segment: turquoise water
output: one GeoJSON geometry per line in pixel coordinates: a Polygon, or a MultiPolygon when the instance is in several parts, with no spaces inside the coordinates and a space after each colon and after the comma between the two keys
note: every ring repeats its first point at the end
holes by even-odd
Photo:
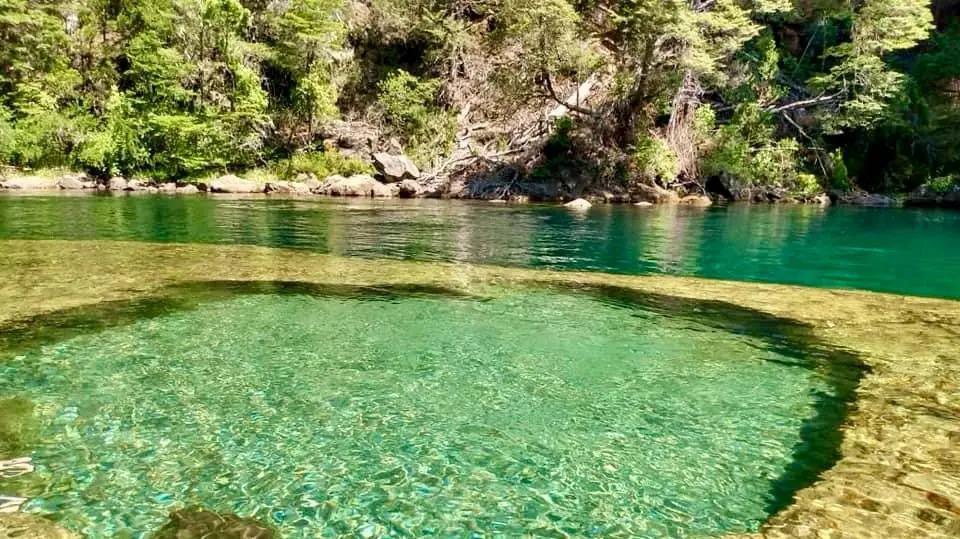
{"type": "Polygon", "coordinates": [[[659,273],[701,276],[722,279],[851,288],[960,299],[960,212],[904,209],[828,208],[736,205],[705,210],[686,208],[595,207],[585,216],[549,206],[515,206],[437,201],[365,201],[215,200],[199,197],[44,197],[0,196],[0,238],[101,238],[172,242],[239,243],[299,249],[353,256],[380,257],[601,271],[630,274],[659,273]]]}
{"type": "Polygon", "coordinates": [[[172,289],[156,298],[61,312],[0,330],[8,358],[0,363],[0,395],[31,402],[38,435],[31,444],[38,471],[1,486],[32,498],[25,508],[93,537],[142,537],[162,526],[173,508],[194,506],[253,517],[276,526],[284,537],[406,537],[537,536],[694,537],[753,530],[834,461],[840,439],[837,431],[860,373],[847,357],[820,349],[803,326],[719,303],[662,298],[616,289],[558,290],[527,286],[476,299],[438,289],[369,289],[270,283],[209,283],[172,289]],[[92,333],[84,323],[94,319],[99,329],[92,333]]]}

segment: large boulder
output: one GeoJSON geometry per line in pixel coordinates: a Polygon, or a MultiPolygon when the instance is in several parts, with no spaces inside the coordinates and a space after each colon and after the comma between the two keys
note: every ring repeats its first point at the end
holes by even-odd
{"type": "Polygon", "coordinates": [[[258,193],[263,192],[263,187],[255,181],[243,179],[233,175],[224,175],[212,181],[209,186],[211,192],[216,193],[242,194],[251,193],[258,193]]]}
{"type": "Polygon", "coordinates": [[[188,184],[177,188],[176,187],[175,194],[190,195],[199,193],[199,190],[197,186],[192,184],[188,184]]]}
{"type": "Polygon", "coordinates": [[[109,190],[114,191],[124,191],[127,187],[127,180],[122,177],[116,176],[109,179],[108,184],[109,190]]]}
{"type": "Polygon", "coordinates": [[[48,178],[32,176],[23,176],[19,177],[15,177],[0,181],[0,186],[7,189],[24,190],[51,190],[60,188],[59,180],[55,178],[48,178]]]}
{"type": "Polygon", "coordinates": [[[69,174],[61,177],[58,182],[59,188],[66,190],[80,190],[84,188],[87,177],[83,174],[69,174]]]}
{"type": "Polygon", "coordinates": [[[593,206],[590,202],[582,198],[579,198],[565,204],[564,205],[566,208],[577,211],[584,211],[589,209],[593,206]]]}
{"type": "Polygon", "coordinates": [[[172,182],[169,182],[161,184],[157,187],[159,192],[164,193],[176,193],[177,189],[176,183],[172,182]]]}
{"type": "Polygon", "coordinates": [[[339,175],[328,177],[325,183],[315,190],[318,194],[323,194],[332,196],[355,197],[375,197],[388,198],[392,195],[390,188],[369,175],[356,175],[349,177],[344,177],[339,175]]]}
{"type": "Polygon", "coordinates": [[[375,153],[373,156],[373,163],[379,175],[381,175],[387,183],[398,182],[407,179],[415,180],[419,178],[421,174],[416,165],[407,157],[403,155],[393,155],[386,153],[375,153]]]}
{"type": "Polygon", "coordinates": [[[401,181],[398,185],[398,196],[401,198],[413,198],[419,195],[421,188],[420,184],[414,180],[408,179],[401,181]]]}
{"type": "Polygon", "coordinates": [[[639,202],[649,202],[655,204],[675,204],[680,202],[680,196],[674,191],[665,189],[655,185],[640,184],[634,188],[632,194],[634,199],[639,202]]]}

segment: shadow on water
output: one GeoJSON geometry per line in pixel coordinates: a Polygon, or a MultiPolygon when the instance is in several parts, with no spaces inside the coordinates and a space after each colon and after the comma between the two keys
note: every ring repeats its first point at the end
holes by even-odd
{"type": "MultiPolygon", "coordinates": [[[[587,295],[603,303],[633,312],[634,316],[666,316],[758,340],[769,350],[786,359],[774,360],[786,367],[807,369],[828,382],[832,391],[814,393],[814,414],[803,422],[790,466],[772,483],[767,511],[771,516],[790,505],[797,491],[811,485],[840,458],[843,434],[840,428],[854,404],[856,390],[867,369],[855,352],[828,346],[814,335],[810,326],[725,302],[682,298],[613,286],[575,285],[528,281],[527,285],[566,294],[573,292],[587,295]]],[[[165,287],[147,297],[113,301],[72,308],[0,324],[0,362],[31,349],[71,338],[199,307],[204,304],[247,295],[299,295],[372,301],[396,301],[414,297],[481,300],[485,298],[438,286],[408,285],[361,286],[279,281],[197,281],[165,287]]]]}

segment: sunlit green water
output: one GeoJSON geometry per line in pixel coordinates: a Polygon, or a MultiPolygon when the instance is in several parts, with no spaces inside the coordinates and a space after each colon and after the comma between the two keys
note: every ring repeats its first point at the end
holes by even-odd
{"type": "Polygon", "coordinates": [[[119,196],[111,197],[0,196],[0,239],[122,239],[158,242],[240,243],[299,249],[352,256],[381,257],[600,271],[631,274],[660,273],[701,276],[727,280],[758,281],[826,287],[841,287],[960,299],[960,211],[793,206],[739,205],[706,209],[668,207],[596,206],[584,215],[553,206],[511,206],[443,201],[363,201],[229,200],[198,197],[119,196]]]}
{"type": "Polygon", "coordinates": [[[563,536],[685,537],[754,529],[836,458],[837,429],[856,377],[807,341],[802,327],[739,309],[599,290],[506,289],[491,298],[464,297],[435,291],[382,292],[363,289],[209,284],[183,290],[152,303],[134,303],[114,320],[108,310],[95,311],[105,329],[95,334],[65,331],[83,312],[37,319],[28,331],[8,337],[7,345],[17,356],[0,363],[0,395],[32,402],[39,436],[30,443],[38,471],[3,486],[33,498],[26,508],[93,537],[138,536],[161,527],[173,508],[191,506],[254,517],[277,526],[285,537],[351,536],[563,536]],[[130,308],[143,310],[141,319],[130,322],[130,308]],[[44,338],[47,326],[60,340],[44,338]]]}

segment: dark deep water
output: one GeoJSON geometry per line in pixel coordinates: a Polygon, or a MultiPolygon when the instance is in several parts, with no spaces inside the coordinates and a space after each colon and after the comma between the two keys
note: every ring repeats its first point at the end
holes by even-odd
{"type": "Polygon", "coordinates": [[[251,244],[346,255],[637,274],[657,273],[826,287],[852,288],[912,295],[960,299],[960,212],[934,210],[731,205],[706,209],[669,207],[596,206],[584,215],[547,205],[507,206],[478,202],[416,201],[217,199],[202,197],[124,196],[36,196],[0,195],[0,239],[109,239],[163,242],[251,244]]]}

